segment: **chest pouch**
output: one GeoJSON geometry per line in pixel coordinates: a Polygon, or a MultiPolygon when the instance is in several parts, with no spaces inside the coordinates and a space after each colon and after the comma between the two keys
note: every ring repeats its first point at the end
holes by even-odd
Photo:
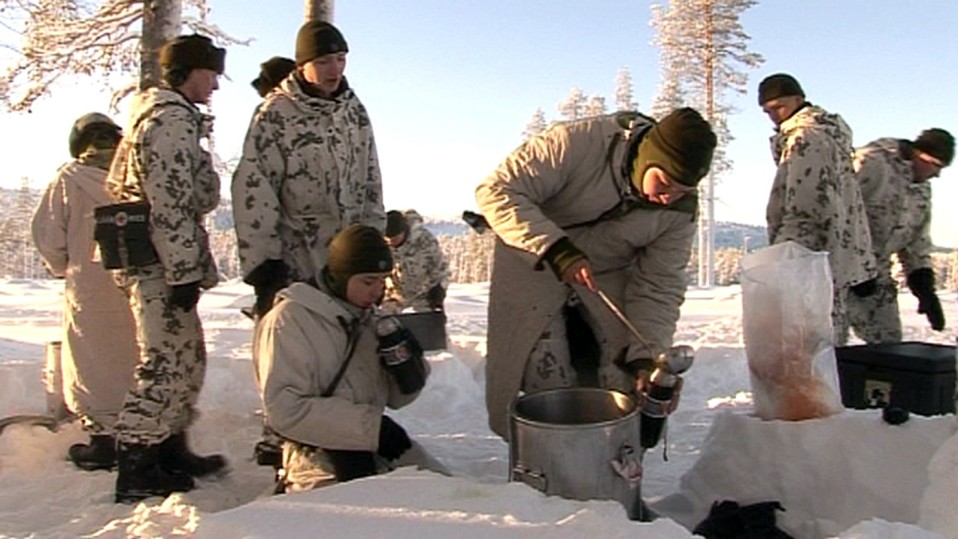
{"type": "Polygon", "coordinates": [[[94,209],[95,220],[94,239],[100,248],[102,264],[105,269],[125,269],[150,265],[158,262],[159,258],[150,238],[149,225],[150,205],[146,202],[127,202],[98,207],[94,209]]]}

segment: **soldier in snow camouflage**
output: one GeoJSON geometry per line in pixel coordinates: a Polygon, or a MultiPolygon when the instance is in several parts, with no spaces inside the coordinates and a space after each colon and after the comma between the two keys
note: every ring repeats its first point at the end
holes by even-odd
{"type": "MultiPolygon", "coordinates": [[[[254,287],[256,296],[255,315],[258,320],[272,307],[275,293],[291,283],[309,280],[325,265],[327,245],[333,236],[349,224],[364,224],[383,230],[385,222],[380,171],[372,127],[366,110],[343,76],[348,46],[342,34],[330,23],[309,20],[298,31],[295,50],[295,69],[268,92],[253,116],[245,139],[242,158],[233,176],[231,190],[238,249],[244,281],[254,287]]],[[[280,445],[267,429],[264,439],[256,446],[257,462],[275,465],[280,445]]]]}
{"type": "Polygon", "coordinates": [[[388,311],[398,311],[409,309],[418,312],[435,310],[442,311],[448,283],[447,263],[438,242],[433,234],[423,226],[421,217],[414,209],[404,212],[394,211],[387,212],[386,241],[392,249],[395,262],[393,271],[388,279],[383,307],[388,311]]]}
{"type": "Polygon", "coordinates": [[[127,396],[116,426],[118,449],[117,502],[127,502],[194,488],[193,476],[205,475],[222,469],[226,462],[221,456],[201,457],[187,449],[185,430],[195,418],[195,407],[205,374],[206,352],[200,319],[196,308],[201,289],[215,286],[218,277],[201,219],[216,207],[219,197],[219,181],[208,152],[201,145],[201,139],[208,137],[211,118],[201,113],[195,104],[207,103],[224,69],[225,50],[217,47],[206,37],[195,35],[175,37],[160,50],[164,87],[146,90],[134,101],[126,139],[121,143],[107,180],[114,202],[146,201],[150,206],[150,237],[160,262],[116,271],[115,277],[127,293],[136,323],[141,356],[133,388],[127,396]]]}
{"type": "Polygon", "coordinates": [[[759,104],[775,125],[777,130],[770,140],[773,157],[778,166],[767,206],[767,222],[770,245],[792,240],[814,251],[828,251],[834,289],[832,319],[836,344],[843,344],[847,331],[846,300],[850,288],[857,286],[860,294],[873,290],[877,270],[863,201],[852,171],[852,131],[839,115],[827,112],[805,100],[805,94],[797,81],[788,74],[775,74],[764,79],[759,86],[759,104]]]}
{"type": "Polygon", "coordinates": [[[944,328],[945,318],[935,291],[930,255],[933,246],[930,235],[931,209],[931,178],[937,177],[943,167],[950,165],[954,155],[954,137],[943,129],[924,130],[915,141],[890,138],[877,139],[856,151],[854,163],[856,175],[865,203],[876,261],[880,270],[874,294],[862,297],[853,294],[849,296],[848,310],[850,326],[859,337],[869,343],[902,341],[902,329],[897,300],[898,286],[890,274],[891,256],[895,254],[902,265],[910,289],[919,299],[919,312],[926,315],[933,329],[939,331],[944,328]]]}
{"type": "Polygon", "coordinates": [[[257,299],[256,312],[261,316],[271,307],[274,293],[291,282],[304,281],[314,276],[325,263],[327,244],[335,234],[349,224],[364,224],[383,230],[385,222],[380,171],[372,127],[366,110],[343,76],[348,47],[341,33],[329,23],[310,20],[298,32],[296,46],[296,70],[268,94],[253,116],[245,140],[242,158],[234,174],[231,187],[238,248],[244,280],[255,288],[257,299]]]}

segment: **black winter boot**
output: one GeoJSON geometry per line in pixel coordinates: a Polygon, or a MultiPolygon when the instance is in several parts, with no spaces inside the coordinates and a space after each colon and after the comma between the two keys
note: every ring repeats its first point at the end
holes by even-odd
{"type": "Polygon", "coordinates": [[[193,479],[188,475],[180,473],[172,473],[165,470],[159,465],[159,445],[137,445],[119,443],[117,449],[117,466],[118,470],[115,488],[115,502],[120,503],[133,503],[154,496],[166,497],[175,492],[185,492],[193,489],[195,485],[193,479]]]}
{"type": "Polygon", "coordinates": [[[68,450],[68,458],[78,467],[86,471],[105,470],[112,469],[116,464],[116,460],[115,437],[108,435],[91,435],[89,444],[73,444],[68,450]]]}
{"type": "Polygon", "coordinates": [[[186,434],[182,432],[170,436],[159,445],[160,450],[159,454],[160,464],[166,471],[184,473],[194,477],[200,477],[220,472],[226,468],[227,462],[223,456],[218,454],[207,456],[201,456],[194,453],[189,449],[186,434]]]}

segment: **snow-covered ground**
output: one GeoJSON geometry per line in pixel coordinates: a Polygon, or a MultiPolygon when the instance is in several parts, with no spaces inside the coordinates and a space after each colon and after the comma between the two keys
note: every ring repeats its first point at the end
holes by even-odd
{"type": "MultiPolygon", "coordinates": [[[[339,537],[440,538],[451,537],[619,537],[664,539],[693,537],[688,530],[703,519],[713,501],[728,498],[743,503],[778,500],[787,511],[779,514],[779,524],[797,538],[958,538],[958,515],[952,508],[958,496],[958,424],[954,416],[918,417],[900,426],[885,425],[877,411],[850,411],[828,419],[791,423],[759,420],[751,416],[751,401],[741,326],[741,291],[736,287],[689,291],[675,341],[696,347],[696,362],[687,375],[681,406],[670,421],[667,462],[660,446],[646,454],[643,495],[663,517],[652,523],[630,522],[615,501],[575,501],[545,496],[524,484],[507,482],[509,447],[486,427],[483,377],[488,285],[452,285],[447,301],[450,350],[430,356],[432,375],[421,397],[410,407],[390,414],[454,473],[452,478],[408,469],[306,493],[271,497],[271,471],[252,462],[252,448],[259,435],[258,401],[249,357],[251,324],[238,310],[252,301],[250,288],[233,281],[204,294],[200,304],[211,360],[200,404],[202,415],[190,434],[199,452],[220,452],[229,456],[232,472],[223,478],[200,482],[197,490],[132,506],[112,503],[114,473],[79,471],[64,459],[68,446],[87,437],[72,423],[52,433],[41,427],[10,426],[0,437],[0,537],[339,537]]],[[[0,280],[0,416],[44,411],[45,399],[41,377],[46,342],[59,339],[62,281],[0,280]]],[[[954,331],[932,333],[910,294],[901,295],[907,339],[954,344],[954,331]]],[[[941,294],[950,324],[958,320],[954,293],[941,294]]]]}

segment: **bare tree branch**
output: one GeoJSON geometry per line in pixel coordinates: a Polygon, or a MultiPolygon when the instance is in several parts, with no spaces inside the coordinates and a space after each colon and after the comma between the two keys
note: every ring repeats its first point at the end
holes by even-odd
{"type": "MultiPolygon", "coordinates": [[[[137,77],[143,65],[143,44],[144,0],[104,0],[100,1],[68,0],[0,0],[0,23],[21,40],[18,44],[2,43],[2,47],[17,53],[17,57],[0,76],[0,101],[7,111],[29,111],[38,100],[49,94],[58,81],[77,75],[91,76],[99,79],[104,88],[111,92],[111,107],[116,107],[120,100],[137,88],[137,77]]],[[[183,24],[222,43],[246,45],[250,40],[237,40],[206,20],[209,11],[206,0],[183,0],[184,7],[190,11],[191,17],[184,18],[183,24]]],[[[174,9],[184,9],[174,4],[174,9]]]]}

